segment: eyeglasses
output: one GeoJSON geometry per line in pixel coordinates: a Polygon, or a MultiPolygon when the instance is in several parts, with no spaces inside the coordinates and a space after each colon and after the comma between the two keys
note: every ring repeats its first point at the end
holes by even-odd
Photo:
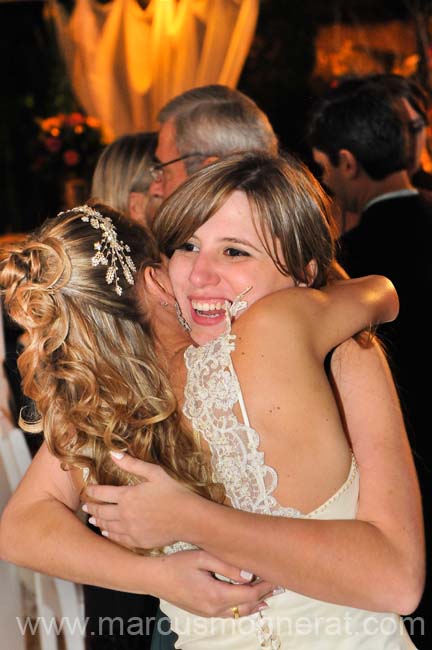
{"type": "Polygon", "coordinates": [[[164,169],[167,166],[186,159],[192,157],[202,157],[207,155],[199,152],[194,152],[192,153],[186,154],[177,158],[171,160],[164,163],[159,163],[152,165],[149,169],[149,173],[151,177],[154,182],[160,182],[162,178],[164,169]]]}

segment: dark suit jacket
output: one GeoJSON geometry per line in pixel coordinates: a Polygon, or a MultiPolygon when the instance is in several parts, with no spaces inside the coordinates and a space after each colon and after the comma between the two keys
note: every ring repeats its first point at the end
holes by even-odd
{"type": "Polygon", "coordinates": [[[379,327],[379,333],[387,349],[404,410],[407,427],[416,462],[423,499],[429,569],[425,592],[422,601],[413,616],[422,616],[425,621],[425,636],[414,634],[415,647],[426,650],[432,647],[432,498],[432,457],[427,448],[431,437],[431,391],[429,378],[432,368],[432,356],[431,325],[425,313],[432,293],[432,194],[427,191],[418,195],[383,200],[373,205],[363,213],[359,225],[344,235],[340,240],[339,260],[351,276],[356,277],[368,274],[383,274],[392,280],[399,294],[400,314],[395,322],[379,327]]]}
{"type": "Polygon", "coordinates": [[[368,274],[382,274],[391,279],[398,292],[400,303],[400,313],[395,323],[381,327],[380,333],[389,354],[389,360],[394,371],[407,419],[407,423],[415,450],[430,428],[429,398],[430,393],[429,382],[423,380],[421,374],[429,376],[432,366],[431,326],[425,314],[432,291],[432,199],[430,193],[424,192],[417,195],[382,200],[374,204],[363,213],[359,225],[341,237],[339,260],[351,276],[356,277],[368,274]]]}

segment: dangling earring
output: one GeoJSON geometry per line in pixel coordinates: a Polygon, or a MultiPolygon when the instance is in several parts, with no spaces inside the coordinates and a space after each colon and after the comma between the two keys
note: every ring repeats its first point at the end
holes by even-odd
{"type": "Polygon", "coordinates": [[[184,330],[188,333],[190,333],[192,328],[189,324],[185,319],[181,311],[180,305],[176,300],[175,302],[175,306],[176,316],[178,321],[184,330]]]}
{"type": "Polygon", "coordinates": [[[248,302],[242,299],[254,286],[250,285],[237,296],[234,300],[232,304],[228,307],[227,312],[232,319],[241,311],[245,310],[248,306],[248,302]]]}

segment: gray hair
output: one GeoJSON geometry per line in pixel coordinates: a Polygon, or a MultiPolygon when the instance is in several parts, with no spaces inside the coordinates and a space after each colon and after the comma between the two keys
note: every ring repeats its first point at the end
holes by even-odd
{"type": "Polygon", "coordinates": [[[221,157],[243,151],[260,151],[273,155],[278,154],[278,140],[267,117],[254,101],[239,91],[222,85],[210,85],[191,89],[175,97],[164,106],[160,112],[158,118],[161,124],[173,119],[175,130],[176,145],[180,155],[196,152],[202,153],[202,157],[194,157],[184,161],[189,175],[199,168],[206,157],[213,156],[221,157]]]}

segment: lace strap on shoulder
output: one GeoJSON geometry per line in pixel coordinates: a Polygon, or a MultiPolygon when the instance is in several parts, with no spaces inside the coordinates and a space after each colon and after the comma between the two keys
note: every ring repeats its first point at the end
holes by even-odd
{"type": "Polygon", "coordinates": [[[235,348],[235,337],[227,326],[226,332],[218,338],[198,348],[192,346],[187,349],[185,355],[187,374],[183,412],[191,421],[193,428],[201,434],[207,442],[211,451],[214,479],[224,484],[227,495],[234,507],[246,511],[289,516],[297,516],[297,511],[290,509],[281,509],[272,495],[277,485],[277,475],[275,470],[264,463],[264,454],[259,449],[260,440],[257,432],[246,423],[242,424],[235,415],[234,408],[242,400],[239,382],[231,362],[231,353],[235,348]]]}

